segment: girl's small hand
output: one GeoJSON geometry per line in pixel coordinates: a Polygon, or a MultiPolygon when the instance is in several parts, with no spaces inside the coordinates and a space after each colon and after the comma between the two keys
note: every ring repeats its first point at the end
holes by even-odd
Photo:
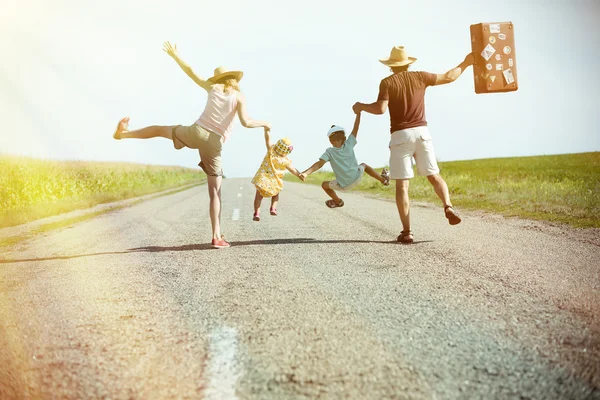
{"type": "Polygon", "coordinates": [[[299,179],[300,179],[304,182],[306,179],[307,175],[305,173],[301,173],[298,175],[299,179]]]}

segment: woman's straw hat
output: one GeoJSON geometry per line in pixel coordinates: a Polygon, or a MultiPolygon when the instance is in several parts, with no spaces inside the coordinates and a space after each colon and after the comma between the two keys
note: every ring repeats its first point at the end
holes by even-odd
{"type": "Polygon", "coordinates": [[[243,71],[235,71],[229,70],[223,66],[219,66],[214,70],[214,74],[213,77],[209,78],[208,80],[214,83],[218,81],[219,79],[227,76],[231,76],[231,77],[236,79],[238,82],[242,79],[243,75],[243,71]]]}

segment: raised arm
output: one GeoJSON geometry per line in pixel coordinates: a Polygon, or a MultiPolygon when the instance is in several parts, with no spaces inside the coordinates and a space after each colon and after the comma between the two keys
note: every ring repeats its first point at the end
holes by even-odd
{"type": "Polygon", "coordinates": [[[270,129],[266,127],[265,126],[264,131],[265,142],[268,152],[271,148],[270,133],[270,129]]]}
{"type": "Polygon", "coordinates": [[[466,69],[474,63],[474,58],[472,53],[469,53],[461,63],[456,67],[450,70],[443,74],[437,74],[436,81],[434,86],[446,84],[456,81],[466,69]]]}
{"type": "Polygon", "coordinates": [[[242,125],[247,128],[253,128],[262,127],[266,128],[270,130],[271,127],[269,123],[262,121],[254,120],[250,119],[246,111],[246,101],[244,96],[240,93],[238,93],[238,98],[237,111],[239,119],[242,125]]]}
{"type": "Polygon", "coordinates": [[[163,46],[163,51],[164,51],[175,60],[182,70],[197,84],[201,87],[208,91],[212,90],[212,84],[196,75],[190,66],[183,61],[178,55],[176,45],[171,45],[171,42],[166,41],[163,46]]]}
{"type": "Polygon", "coordinates": [[[356,139],[359,128],[361,115],[361,114],[359,111],[356,115],[354,124],[353,129],[351,132],[351,136],[352,134],[356,139]]]}

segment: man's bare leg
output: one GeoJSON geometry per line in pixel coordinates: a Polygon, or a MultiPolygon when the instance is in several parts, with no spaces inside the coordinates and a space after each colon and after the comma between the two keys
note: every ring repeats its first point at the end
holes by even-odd
{"type": "Polygon", "coordinates": [[[406,232],[410,231],[410,204],[408,192],[409,186],[409,179],[397,179],[396,182],[396,201],[397,207],[403,228],[403,231],[406,232]]]}
{"type": "Polygon", "coordinates": [[[462,219],[459,215],[454,209],[451,202],[448,187],[444,179],[438,174],[434,175],[427,176],[427,178],[434,188],[435,192],[443,203],[445,215],[451,225],[456,225],[460,223],[462,219]]]}

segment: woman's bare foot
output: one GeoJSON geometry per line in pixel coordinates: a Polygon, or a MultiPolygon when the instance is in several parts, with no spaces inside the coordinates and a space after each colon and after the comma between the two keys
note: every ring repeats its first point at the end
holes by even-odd
{"type": "Polygon", "coordinates": [[[114,133],[113,134],[113,138],[118,140],[121,139],[121,133],[124,132],[128,131],[128,129],[129,117],[126,117],[120,120],[114,133]]]}

